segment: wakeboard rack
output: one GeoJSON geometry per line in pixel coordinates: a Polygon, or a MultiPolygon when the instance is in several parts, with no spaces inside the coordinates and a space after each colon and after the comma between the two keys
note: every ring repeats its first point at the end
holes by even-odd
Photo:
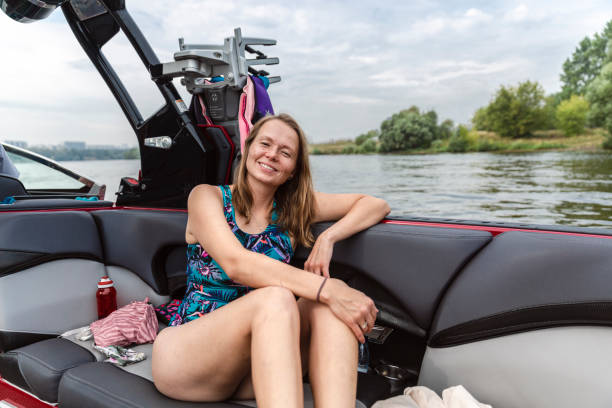
{"type": "Polygon", "coordinates": [[[186,44],[183,38],[179,38],[179,51],[174,54],[174,61],[170,62],[157,64],[151,67],[151,76],[154,81],[180,77],[182,83],[191,94],[199,94],[208,88],[217,88],[228,86],[235,89],[243,88],[248,74],[268,77],[270,83],[280,82],[280,76],[269,77],[268,71],[255,69],[254,66],[261,65],[275,65],[279,63],[279,58],[271,57],[252,47],[257,45],[268,46],[276,45],[276,40],[270,39],[247,37],[243,37],[240,28],[235,28],[234,36],[225,38],[223,45],[198,44],[186,44]],[[210,82],[214,78],[222,78],[217,82],[210,82]],[[255,56],[255,58],[247,58],[247,53],[255,56]]]}

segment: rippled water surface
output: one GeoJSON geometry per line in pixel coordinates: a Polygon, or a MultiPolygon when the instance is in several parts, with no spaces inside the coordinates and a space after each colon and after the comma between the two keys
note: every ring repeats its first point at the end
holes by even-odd
{"type": "MultiPolygon", "coordinates": [[[[310,156],[315,188],[325,192],[363,192],[385,198],[392,206],[392,216],[442,217],[477,220],[489,220],[582,226],[601,226],[612,227],[612,154],[598,154],[555,152],[522,154],[490,154],[486,153],[395,156],[384,155],[310,156]]],[[[107,184],[107,199],[113,200],[121,176],[137,176],[139,161],[91,161],[87,162],[64,162],[68,167],[107,184]]]]}
{"type": "Polygon", "coordinates": [[[386,199],[392,207],[392,215],[401,216],[441,217],[582,226],[612,226],[612,154],[595,154],[558,152],[523,154],[489,154],[485,153],[393,156],[315,156],[311,158],[316,189],[327,192],[366,192],[386,199]]]}

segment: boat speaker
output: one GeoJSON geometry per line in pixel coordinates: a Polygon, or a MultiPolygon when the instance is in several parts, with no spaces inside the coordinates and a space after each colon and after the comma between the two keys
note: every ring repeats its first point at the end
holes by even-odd
{"type": "Polygon", "coordinates": [[[63,4],[66,0],[0,0],[0,9],[12,19],[22,23],[29,23],[41,20],[47,17],[57,8],[63,4]]]}

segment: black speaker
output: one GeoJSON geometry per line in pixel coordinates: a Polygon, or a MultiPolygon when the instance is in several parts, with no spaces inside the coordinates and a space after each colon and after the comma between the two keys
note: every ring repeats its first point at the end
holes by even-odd
{"type": "Polygon", "coordinates": [[[0,0],[0,9],[11,18],[19,22],[26,23],[34,22],[45,18],[51,14],[56,8],[62,5],[67,0],[0,0]]]}

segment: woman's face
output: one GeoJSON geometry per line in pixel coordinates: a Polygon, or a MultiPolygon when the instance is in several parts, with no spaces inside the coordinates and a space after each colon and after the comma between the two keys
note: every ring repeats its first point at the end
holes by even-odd
{"type": "Polygon", "coordinates": [[[280,120],[273,119],[267,122],[260,128],[259,132],[251,144],[246,165],[249,176],[263,183],[278,187],[287,181],[294,173],[299,152],[299,139],[297,133],[290,127],[280,120]]]}

